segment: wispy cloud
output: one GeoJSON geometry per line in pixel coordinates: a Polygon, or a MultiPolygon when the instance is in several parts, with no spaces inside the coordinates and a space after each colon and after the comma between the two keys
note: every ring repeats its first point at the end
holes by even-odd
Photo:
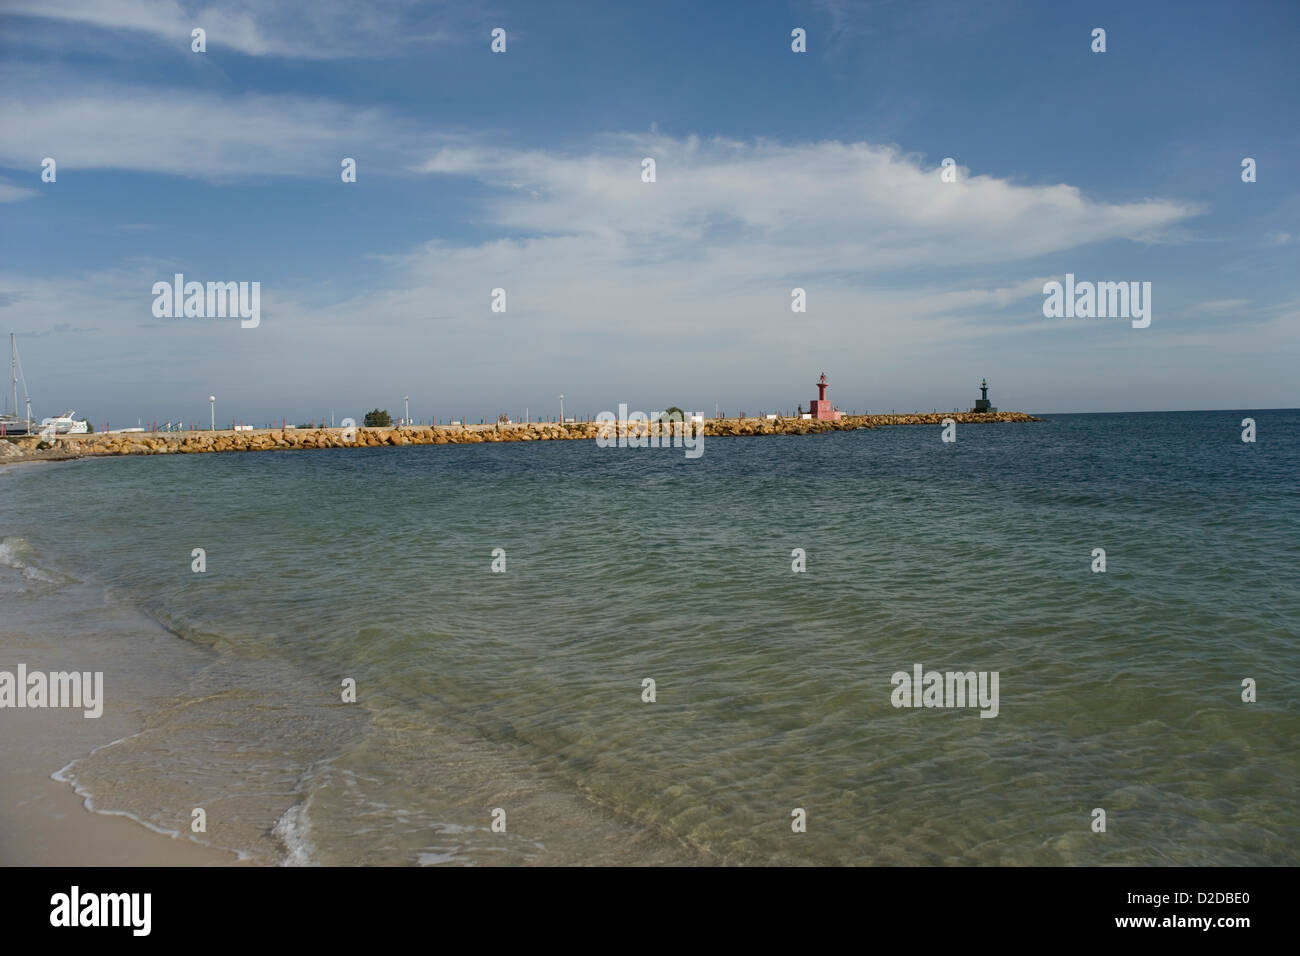
{"type": "Polygon", "coordinates": [[[276,56],[305,59],[366,58],[389,56],[395,47],[410,42],[428,43],[448,40],[452,35],[444,27],[462,24],[476,12],[456,4],[405,0],[374,0],[363,5],[335,0],[235,0],[219,4],[174,0],[7,0],[0,14],[17,15],[76,25],[144,34],[189,55],[192,29],[204,28],[209,52],[225,48],[253,56],[276,56]]]}
{"type": "Polygon", "coordinates": [[[4,180],[0,180],[0,203],[20,201],[36,195],[37,191],[14,185],[4,180]]]}
{"type": "Polygon", "coordinates": [[[1226,299],[1207,301],[1200,303],[1194,307],[1196,311],[1217,314],[1225,314],[1239,311],[1251,305],[1251,299],[1226,299]]]}
{"type": "MultiPolygon", "coordinates": [[[[413,128],[383,109],[350,107],[325,99],[288,95],[223,96],[215,93],[128,86],[98,86],[92,93],[41,89],[0,93],[0,127],[6,131],[0,142],[0,164],[25,168],[47,155],[57,159],[60,169],[123,169],[207,179],[279,176],[337,178],[342,156],[375,156],[402,149],[417,138],[413,128]]],[[[366,172],[382,172],[383,164],[374,164],[366,172]]],[[[399,168],[396,158],[389,168],[399,168]]]]}

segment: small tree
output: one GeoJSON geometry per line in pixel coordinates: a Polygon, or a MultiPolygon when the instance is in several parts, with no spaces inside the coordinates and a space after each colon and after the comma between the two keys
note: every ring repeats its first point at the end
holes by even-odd
{"type": "Polygon", "coordinates": [[[685,413],[678,407],[672,406],[661,415],[660,422],[679,421],[685,421],[685,413]]]}
{"type": "Polygon", "coordinates": [[[392,425],[392,418],[386,410],[380,410],[376,408],[364,416],[364,425],[367,427],[387,427],[392,425]]]}

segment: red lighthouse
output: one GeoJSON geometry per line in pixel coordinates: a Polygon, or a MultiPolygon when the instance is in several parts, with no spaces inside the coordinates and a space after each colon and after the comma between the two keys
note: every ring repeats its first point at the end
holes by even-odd
{"type": "Polygon", "coordinates": [[[842,417],[842,413],[833,409],[830,401],[826,399],[825,394],[828,384],[827,377],[823,371],[817,384],[819,391],[819,397],[812,401],[811,418],[821,420],[838,420],[842,417]]]}

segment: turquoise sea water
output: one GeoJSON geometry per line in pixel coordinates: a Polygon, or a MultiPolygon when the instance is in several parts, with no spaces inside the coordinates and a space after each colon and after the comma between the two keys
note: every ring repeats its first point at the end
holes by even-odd
{"type": "MultiPolygon", "coordinates": [[[[0,580],[8,631],[43,628],[51,602],[86,602],[80,641],[95,641],[95,602],[139,609],[141,628],[162,624],[195,656],[184,691],[109,703],[138,709],[143,732],[76,762],[65,774],[103,810],[122,810],[163,829],[183,830],[195,805],[208,809],[208,840],[266,863],[1240,864],[1300,862],[1300,690],[1300,411],[1049,416],[1042,424],[959,425],[956,444],[941,443],[939,427],[911,426],[813,436],[706,440],[703,457],[688,461],[680,449],[602,449],[588,441],[121,458],[0,471],[0,580]],[[892,707],[891,674],[925,670],[999,672],[999,710],[892,707]],[[1258,422],[1258,442],[1242,443],[1240,420],[1258,422]],[[342,679],[356,679],[357,704],[340,700],[342,679]],[[792,809],[805,808],[808,832],[791,832],[792,809]],[[206,549],[207,572],[191,571],[191,549],[206,549]],[[1241,701],[1243,678],[1258,682],[1258,702],[1241,701]],[[792,549],[806,550],[807,573],[792,573],[792,549]],[[1096,807],[1107,810],[1107,833],[1091,832],[1096,807]],[[1106,573],[1093,573],[1093,548],[1106,549],[1106,573]],[[656,702],[642,702],[642,679],[656,681],[656,702]],[[494,808],[506,811],[506,833],[490,829],[494,808]],[[505,573],[492,573],[494,548],[505,549],[505,573]]],[[[122,658],[145,686],[151,662],[125,647],[122,658]]]]}

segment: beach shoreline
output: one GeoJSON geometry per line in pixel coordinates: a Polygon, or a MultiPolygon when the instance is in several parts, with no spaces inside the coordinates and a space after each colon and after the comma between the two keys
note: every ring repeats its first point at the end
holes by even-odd
{"type": "Polygon", "coordinates": [[[240,862],[235,854],[151,830],[125,815],[92,811],[72,786],[53,777],[48,768],[63,758],[55,758],[53,750],[43,746],[38,751],[14,746],[0,742],[0,759],[4,760],[6,771],[0,783],[0,866],[213,866],[236,865],[240,862]]]}
{"type": "Polygon", "coordinates": [[[146,701],[179,685],[176,678],[185,668],[166,667],[142,669],[139,664],[160,653],[173,657],[187,650],[161,633],[146,633],[131,625],[130,632],[137,641],[129,666],[122,666],[120,642],[98,637],[72,637],[76,628],[61,629],[60,611],[54,610],[51,629],[25,627],[0,631],[0,668],[11,669],[19,662],[43,671],[104,671],[111,704],[98,719],[86,719],[81,709],[5,709],[0,719],[0,764],[6,769],[0,776],[0,866],[220,866],[240,864],[238,854],[192,840],[186,835],[164,833],[124,813],[96,809],[69,772],[77,762],[140,731],[145,721],[146,701]]]}
{"type": "Polygon", "coordinates": [[[578,788],[521,756],[514,745],[427,720],[380,719],[366,707],[342,707],[336,689],[275,657],[245,655],[192,640],[112,587],[66,573],[62,566],[35,554],[21,537],[0,537],[0,601],[12,611],[0,625],[0,672],[21,675],[72,673],[103,676],[92,703],[4,705],[0,717],[0,866],[534,865],[556,861],[575,866],[597,852],[602,862],[699,862],[708,856],[590,799],[578,788]],[[382,776],[393,765],[401,803],[382,812],[408,843],[398,848],[352,829],[358,813],[375,814],[376,803],[350,804],[346,781],[382,776]],[[490,833],[482,808],[503,802],[530,824],[526,836],[498,837],[490,833]],[[409,753],[420,753],[419,766],[438,768],[429,779],[403,780],[400,768],[409,753]],[[574,833],[596,833],[600,851],[572,842],[574,833]],[[192,814],[204,809],[205,831],[191,834],[192,814]],[[311,716],[331,715],[330,730],[311,716]]]}

